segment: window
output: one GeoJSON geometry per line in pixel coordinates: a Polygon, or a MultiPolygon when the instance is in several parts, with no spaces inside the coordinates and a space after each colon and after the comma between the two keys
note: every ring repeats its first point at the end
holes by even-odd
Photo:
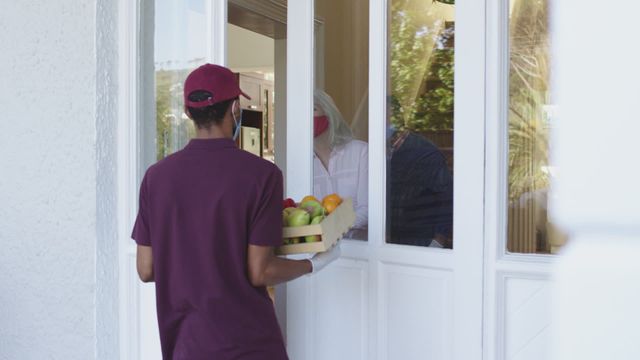
{"type": "Polygon", "coordinates": [[[193,69],[206,62],[207,40],[207,32],[206,7],[205,0],[176,1],[166,0],[155,0],[154,61],[155,101],[156,125],[156,161],[172,153],[182,149],[195,134],[195,129],[193,123],[186,115],[183,108],[183,86],[185,78],[193,69]]]}
{"type": "Polygon", "coordinates": [[[528,1],[520,0],[511,0],[509,10],[509,29],[508,138],[509,149],[508,160],[508,210],[507,251],[518,253],[554,253],[564,241],[564,237],[548,217],[547,208],[550,194],[549,184],[556,170],[550,160],[550,151],[549,137],[553,129],[553,114],[554,108],[550,83],[550,61],[549,4],[547,0],[528,1]]]}
{"type": "Polygon", "coordinates": [[[387,243],[445,248],[453,248],[453,186],[454,64],[455,6],[452,1],[414,0],[391,0],[389,10],[388,51],[387,160],[387,243]]]}
{"type": "Polygon", "coordinates": [[[368,102],[369,2],[365,0],[315,0],[315,79],[314,102],[314,153],[313,166],[314,176],[313,195],[321,201],[327,196],[336,193],[343,198],[351,198],[356,212],[356,223],[346,237],[351,239],[366,240],[368,236],[368,102]]]}

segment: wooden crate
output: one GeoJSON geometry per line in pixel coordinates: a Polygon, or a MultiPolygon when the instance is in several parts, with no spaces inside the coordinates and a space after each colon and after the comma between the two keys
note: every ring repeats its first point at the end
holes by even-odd
{"type": "Polygon", "coordinates": [[[308,243],[305,242],[297,244],[283,245],[276,248],[276,255],[282,255],[324,252],[331,248],[354,224],[356,217],[351,199],[347,198],[330,214],[319,224],[296,227],[283,227],[283,237],[288,238],[303,237],[313,235],[321,235],[321,241],[308,243]]]}

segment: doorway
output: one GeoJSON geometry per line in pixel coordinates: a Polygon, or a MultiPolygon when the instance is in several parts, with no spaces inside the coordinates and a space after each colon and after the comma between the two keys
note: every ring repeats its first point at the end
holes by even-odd
{"type": "MultiPolygon", "coordinates": [[[[451,15],[448,2],[425,0],[357,0],[368,7],[367,23],[368,65],[361,65],[368,78],[367,85],[358,84],[344,107],[357,120],[358,138],[368,142],[368,241],[349,239],[343,241],[343,257],[332,268],[315,278],[301,279],[276,293],[276,305],[287,339],[290,354],[293,359],[347,358],[352,359],[409,359],[429,356],[439,359],[479,359],[482,355],[482,320],[484,196],[485,125],[483,121],[485,81],[485,2],[459,2],[451,15]],[[454,238],[451,246],[440,248],[387,241],[387,180],[389,176],[387,129],[390,114],[389,91],[391,58],[388,28],[393,4],[423,9],[438,8],[450,11],[441,29],[450,29],[455,18],[455,142],[443,142],[442,148],[455,147],[454,173],[457,180],[454,191],[454,238]],[[367,102],[362,102],[363,88],[367,89],[367,102]]],[[[318,39],[316,9],[322,0],[270,1],[225,0],[169,2],[141,1],[142,7],[131,18],[135,28],[143,21],[132,63],[141,59],[141,80],[132,75],[131,83],[138,87],[139,103],[134,104],[131,118],[138,119],[142,135],[132,141],[130,156],[139,167],[131,175],[135,184],[143,169],[159,157],[158,145],[167,144],[178,149],[182,120],[179,91],[181,73],[173,70],[192,68],[204,62],[225,63],[240,74],[242,80],[258,89],[258,103],[244,103],[244,111],[271,112],[272,118],[254,126],[262,146],[258,153],[272,159],[286,174],[286,194],[296,199],[313,192],[312,121],[286,121],[287,117],[310,120],[313,116],[313,89],[319,86],[330,90],[332,85],[317,73],[324,57],[317,56],[324,40],[318,39]],[[169,71],[173,77],[162,94],[167,97],[168,112],[161,113],[156,101],[159,71],[169,71]],[[247,57],[243,43],[252,39],[265,49],[274,62],[266,64],[247,57]],[[166,22],[156,16],[155,24],[182,30],[166,34],[164,44],[154,43],[154,14],[170,14],[166,22]],[[162,46],[175,46],[163,62],[154,61],[162,46]],[[177,130],[162,137],[157,124],[163,121],[177,130]],[[273,81],[273,92],[261,95],[273,81]],[[197,54],[190,49],[206,49],[197,54]],[[177,18],[190,20],[172,23],[177,18]],[[224,41],[217,40],[224,33],[224,41]]],[[[156,358],[159,345],[155,324],[154,294],[150,286],[140,284],[135,277],[134,253],[130,247],[121,265],[123,318],[131,319],[123,335],[127,358],[156,358]]],[[[416,79],[414,89],[418,94],[430,82],[416,79]]],[[[256,133],[249,129],[247,137],[255,145],[256,133]]],[[[441,84],[450,74],[436,74],[441,84]]],[[[135,204],[130,204],[125,214],[135,213],[135,204]]]]}

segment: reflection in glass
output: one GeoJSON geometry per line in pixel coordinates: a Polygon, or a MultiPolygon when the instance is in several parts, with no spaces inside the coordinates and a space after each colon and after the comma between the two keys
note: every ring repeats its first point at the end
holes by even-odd
{"type": "Polygon", "coordinates": [[[327,196],[336,193],[343,198],[352,198],[356,213],[356,224],[345,237],[367,241],[368,214],[368,121],[368,0],[315,0],[315,67],[314,116],[314,190],[313,195],[321,201],[327,196]]]}
{"type": "Polygon", "coordinates": [[[279,2],[266,2],[259,0],[248,1],[228,1],[227,47],[227,66],[238,75],[240,86],[252,99],[240,99],[240,104],[243,109],[243,124],[239,147],[275,163],[275,152],[276,122],[280,125],[284,124],[284,105],[281,100],[286,98],[285,88],[286,80],[286,6],[279,2]],[[269,16],[260,14],[269,8],[269,16]]]}
{"type": "Polygon", "coordinates": [[[195,133],[193,122],[184,114],[183,105],[183,83],[189,72],[205,62],[206,44],[207,35],[206,31],[205,0],[178,1],[166,0],[155,0],[155,29],[154,54],[155,76],[156,122],[157,137],[156,142],[156,156],[158,161],[170,154],[183,148],[195,133]]]}
{"type": "Polygon", "coordinates": [[[507,248],[509,252],[528,253],[552,253],[564,242],[564,238],[548,220],[547,210],[550,180],[554,173],[554,168],[549,161],[549,134],[552,129],[552,111],[554,107],[550,100],[550,56],[548,0],[529,1],[511,0],[510,5],[510,44],[508,122],[509,126],[508,189],[508,215],[507,248]]]}
{"type": "Polygon", "coordinates": [[[453,248],[453,199],[454,45],[455,5],[429,0],[392,0],[390,3],[388,45],[389,56],[387,154],[387,243],[448,248],[453,248]]]}

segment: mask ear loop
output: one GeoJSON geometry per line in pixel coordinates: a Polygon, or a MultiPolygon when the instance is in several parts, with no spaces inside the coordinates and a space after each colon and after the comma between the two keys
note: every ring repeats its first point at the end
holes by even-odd
{"type": "Polygon", "coordinates": [[[242,110],[238,103],[238,108],[239,106],[240,110],[239,120],[238,121],[234,111],[235,105],[238,100],[234,100],[232,104],[232,115],[234,120],[235,130],[234,128],[233,141],[237,140],[241,126],[242,122],[242,110]]]}

